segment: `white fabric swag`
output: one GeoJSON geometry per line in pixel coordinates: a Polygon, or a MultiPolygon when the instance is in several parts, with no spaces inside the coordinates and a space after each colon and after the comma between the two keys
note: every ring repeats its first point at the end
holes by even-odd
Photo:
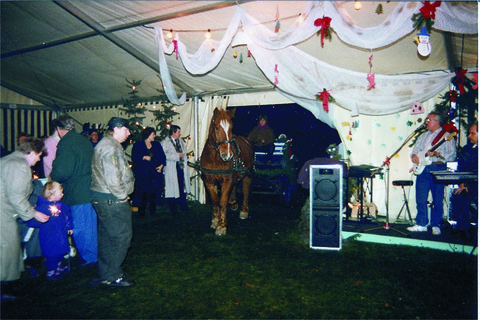
{"type": "MultiPolygon", "coordinates": [[[[189,54],[184,43],[177,39],[177,52],[186,70],[194,75],[203,75],[213,70],[219,63],[229,46],[246,45],[255,58],[256,63],[272,84],[278,79],[275,89],[279,92],[308,110],[318,119],[334,127],[332,114],[325,111],[320,101],[316,100],[316,94],[326,88],[337,102],[329,104],[331,109],[337,106],[366,115],[379,115],[392,114],[409,109],[414,102],[428,100],[447,88],[454,74],[448,71],[439,71],[402,75],[375,75],[375,88],[368,90],[367,74],[337,67],[323,62],[293,46],[315,35],[319,28],[314,26],[314,21],[325,16],[332,17],[331,26],[341,40],[360,49],[376,49],[390,45],[414,31],[411,17],[424,5],[420,2],[399,2],[391,15],[380,26],[364,28],[355,25],[339,3],[316,1],[310,3],[304,12],[305,20],[299,25],[293,25],[284,33],[278,34],[270,30],[238,7],[221,41],[205,40],[198,50],[193,54],[189,54]],[[212,55],[212,41],[216,49],[212,55]]],[[[436,11],[435,29],[445,31],[472,34],[478,33],[477,12],[461,4],[454,5],[443,1],[436,11]]],[[[159,69],[164,89],[170,101],[175,104],[183,104],[186,97],[184,93],[179,99],[175,92],[164,54],[174,54],[174,43],[166,44],[161,27],[156,27],[155,31],[159,57],[159,69]]]]}

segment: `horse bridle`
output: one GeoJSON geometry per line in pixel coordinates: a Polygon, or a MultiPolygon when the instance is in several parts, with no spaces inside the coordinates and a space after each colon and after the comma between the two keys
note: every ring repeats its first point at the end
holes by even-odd
{"type": "MultiPolygon", "coordinates": [[[[238,146],[236,143],[235,139],[226,140],[219,142],[218,141],[217,137],[215,133],[215,131],[213,135],[215,139],[215,145],[211,146],[211,147],[219,152],[220,152],[218,148],[222,145],[225,144],[233,144],[235,147],[235,149],[238,153],[239,149],[238,146]]],[[[218,130],[218,129],[214,124],[214,130],[218,130]]]]}

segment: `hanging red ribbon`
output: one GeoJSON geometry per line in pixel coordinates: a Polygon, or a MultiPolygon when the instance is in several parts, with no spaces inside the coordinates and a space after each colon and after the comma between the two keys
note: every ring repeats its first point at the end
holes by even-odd
{"type": "Polygon", "coordinates": [[[176,59],[178,59],[178,45],[177,40],[172,40],[172,42],[174,46],[174,50],[176,54],[176,59]]]}
{"type": "Polygon", "coordinates": [[[435,20],[435,18],[436,8],[440,6],[441,5],[441,1],[436,1],[432,3],[429,2],[429,1],[426,1],[422,2],[424,5],[420,10],[424,19],[431,19],[435,20]]]}
{"type": "Polygon", "coordinates": [[[463,70],[457,71],[455,72],[456,76],[454,79],[453,83],[456,85],[461,95],[465,94],[465,89],[464,85],[465,79],[465,75],[467,71],[466,69],[461,69],[463,70]]]}
{"type": "Polygon", "coordinates": [[[328,104],[330,95],[326,89],[325,88],[322,92],[318,92],[318,98],[322,100],[323,102],[323,108],[327,113],[329,110],[328,104]]]}
{"type": "Polygon", "coordinates": [[[320,27],[320,31],[319,31],[321,38],[321,45],[323,48],[324,44],[324,36],[328,38],[332,37],[330,35],[329,29],[330,27],[330,23],[332,19],[329,17],[322,17],[324,18],[319,18],[314,21],[314,25],[317,27],[320,27]]]}

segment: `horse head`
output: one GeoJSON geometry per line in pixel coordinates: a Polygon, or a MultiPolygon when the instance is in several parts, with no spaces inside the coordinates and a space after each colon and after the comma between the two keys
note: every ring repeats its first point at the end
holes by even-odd
{"type": "Polygon", "coordinates": [[[234,153],[233,154],[232,142],[234,142],[232,132],[233,124],[232,119],[235,113],[236,109],[230,110],[222,110],[215,108],[211,123],[210,132],[210,136],[214,138],[213,145],[214,149],[218,151],[222,160],[226,162],[232,160],[234,153]]]}

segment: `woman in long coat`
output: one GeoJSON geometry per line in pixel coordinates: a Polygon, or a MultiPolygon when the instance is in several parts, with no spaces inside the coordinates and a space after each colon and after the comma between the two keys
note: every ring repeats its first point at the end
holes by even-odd
{"type": "Polygon", "coordinates": [[[34,218],[40,222],[44,222],[48,221],[48,216],[35,210],[33,206],[29,203],[29,197],[33,190],[31,167],[39,161],[44,149],[44,144],[40,139],[33,137],[28,137],[20,143],[18,150],[7,156],[0,159],[0,193],[1,191],[0,213],[0,281],[12,281],[20,279],[21,272],[24,270],[21,248],[21,242],[19,234],[17,219],[19,218],[25,221],[34,218]]]}
{"type": "Polygon", "coordinates": [[[164,179],[162,170],[166,163],[166,158],[162,147],[159,142],[155,140],[156,133],[154,128],[146,127],[142,133],[142,140],[135,143],[132,150],[133,170],[135,178],[135,188],[133,200],[133,206],[139,207],[139,214],[144,215],[148,202],[150,214],[154,214],[156,210],[156,204],[161,201],[161,197],[164,185],[164,179]]]}

